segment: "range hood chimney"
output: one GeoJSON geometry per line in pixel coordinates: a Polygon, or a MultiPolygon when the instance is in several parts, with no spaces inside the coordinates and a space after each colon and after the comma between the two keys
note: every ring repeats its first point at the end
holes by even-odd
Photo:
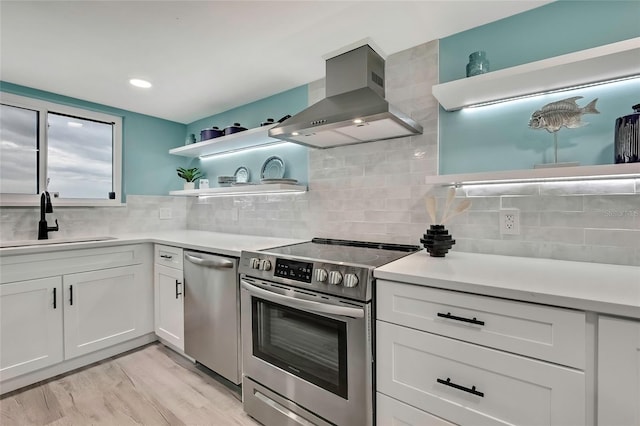
{"type": "Polygon", "coordinates": [[[269,130],[268,136],[316,148],[326,148],[409,136],[422,133],[422,127],[412,119],[395,108],[384,99],[384,61],[368,44],[326,60],[326,98],[314,104],[269,130]]]}

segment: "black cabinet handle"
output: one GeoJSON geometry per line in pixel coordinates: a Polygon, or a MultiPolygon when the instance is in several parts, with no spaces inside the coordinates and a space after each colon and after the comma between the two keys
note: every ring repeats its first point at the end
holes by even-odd
{"type": "Polygon", "coordinates": [[[57,289],[55,286],[53,289],[53,309],[57,309],[57,289]]]}
{"type": "Polygon", "coordinates": [[[73,286],[71,285],[69,286],[70,300],[69,298],[70,305],[73,305],[73,286]]]}
{"type": "Polygon", "coordinates": [[[475,324],[478,325],[485,325],[484,321],[477,320],[475,316],[471,319],[452,315],[449,312],[445,314],[441,313],[437,313],[437,316],[440,317],[448,319],[475,324]]]}
{"type": "Polygon", "coordinates": [[[181,283],[176,278],[176,298],[177,300],[182,293],[179,292],[179,286],[181,283]]]}
{"type": "Polygon", "coordinates": [[[161,258],[168,259],[172,259],[173,256],[171,255],[165,255],[164,254],[160,255],[161,258]]]}
{"type": "Polygon", "coordinates": [[[484,397],[484,393],[479,391],[477,391],[475,385],[470,388],[465,387],[454,383],[450,381],[450,377],[445,380],[439,378],[438,377],[437,382],[450,387],[467,392],[480,397],[484,397]]]}

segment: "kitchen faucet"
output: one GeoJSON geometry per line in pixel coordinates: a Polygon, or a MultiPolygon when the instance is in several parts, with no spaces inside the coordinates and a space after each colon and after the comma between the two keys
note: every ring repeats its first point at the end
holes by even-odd
{"type": "Polygon", "coordinates": [[[48,239],[48,232],[57,231],[59,230],[58,222],[55,218],[56,227],[48,227],[46,220],[46,213],[53,213],[53,208],[52,206],[49,192],[45,190],[41,195],[40,204],[40,218],[38,232],[38,240],[48,239]]]}

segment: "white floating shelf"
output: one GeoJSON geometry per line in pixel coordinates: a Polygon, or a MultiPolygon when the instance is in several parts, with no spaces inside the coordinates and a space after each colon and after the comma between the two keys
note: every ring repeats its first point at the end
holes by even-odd
{"type": "Polygon", "coordinates": [[[640,178],[640,163],[627,163],[622,164],[545,168],[525,170],[504,171],[427,176],[425,182],[434,185],[445,185],[484,184],[527,182],[557,180],[587,180],[633,178],[640,178]]]}
{"type": "Polygon", "coordinates": [[[202,156],[231,152],[256,147],[281,143],[285,143],[285,141],[269,137],[268,132],[270,128],[275,126],[273,126],[263,126],[216,138],[210,139],[192,144],[183,146],[169,150],[170,155],[171,154],[194,158],[202,156]]]}
{"type": "Polygon", "coordinates": [[[204,189],[184,190],[170,191],[169,195],[182,196],[221,196],[244,195],[258,195],[275,194],[298,193],[307,192],[307,187],[302,185],[286,184],[257,184],[255,185],[242,185],[227,187],[219,187],[204,189]]]}
{"type": "Polygon", "coordinates": [[[584,85],[587,85],[634,76],[640,76],[640,37],[551,58],[436,85],[432,86],[432,93],[446,111],[453,111],[469,106],[514,98],[584,85]]]}

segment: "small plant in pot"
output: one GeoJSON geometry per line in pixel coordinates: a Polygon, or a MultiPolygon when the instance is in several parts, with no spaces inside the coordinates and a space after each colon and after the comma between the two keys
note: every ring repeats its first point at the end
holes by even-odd
{"type": "Polygon", "coordinates": [[[184,187],[185,190],[194,189],[195,187],[195,180],[203,177],[202,172],[197,168],[186,168],[180,167],[176,169],[176,170],[179,177],[185,180],[184,187]]]}

